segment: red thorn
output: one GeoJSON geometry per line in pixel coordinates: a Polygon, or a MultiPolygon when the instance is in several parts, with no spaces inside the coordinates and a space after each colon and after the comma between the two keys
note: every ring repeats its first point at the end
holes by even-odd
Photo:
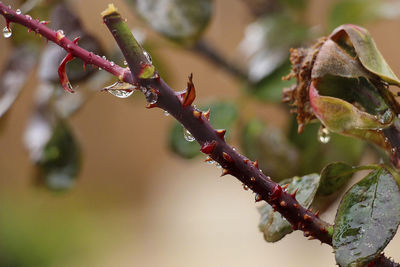
{"type": "Polygon", "coordinates": [[[259,165],[258,163],[258,160],[257,160],[253,162],[253,164],[257,169],[259,165]]]}
{"type": "Polygon", "coordinates": [[[307,210],[310,211],[312,214],[313,210],[312,207],[309,209],[307,210]]]}
{"type": "Polygon", "coordinates": [[[210,109],[207,110],[207,111],[203,113],[204,117],[208,120],[209,120],[210,113],[210,109]]]}
{"type": "Polygon", "coordinates": [[[72,93],[74,92],[74,91],[68,79],[66,72],[66,64],[70,61],[74,59],[74,56],[70,53],[68,53],[64,59],[62,61],[59,66],[58,71],[59,77],[61,84],[65,91],[72,93]]]}
{"type": "Polygon", "coordinates": [[[256,178],[255,180],[255,177],[251,177],[250,180],[251,182],[255,182],[256,178]]]}
{"type": "Polygon", "coordinates": [[[74,45],[75,44],[77,44],[79,39],[82,37],[79,36],[77,37],[73,40],[74,45]]]}
{"type": "Polygon", "coordinates": [[[219,129],[221,130],[216,130],[216,134],[223,140],[225,140],[224,135],[225,137],[226,130],[224,129],[219,129]]]}
{"type": "Polygon", "coordinates": [[[299,209],[299,204],[295,203],[294,205],[293,203],[294,208],[299,209]]]}
{"type": "Polygon", "coordinates": [[[226,175],[231,173],[230,172],[228,169],[223,169],[223,171],[221,175],[221,177],[226,175]]]}
{"type": "Polygon", "coordinates": [[[309,215],[307,214],[306,213],[303,217],[305,221],[312,221],[312,217],[309,215]]]}
{"type": "Polygon", "coordinates": [[[319,217],[320,211],[318,210],[315,212],[315,215],[318,219],[319,217]]]}
{"type": "Polygon", "coordinates": [[[202,112],[195,110],[193,110],[193,116],[197,118],[197,119],[201,119],[202,112]]]}
{"type": "Polygon", "coordinates": [[[288,188],[289,184],[285,184],[285,185],[281,187],[286,190],[288,188]]]}
{"type": "Polygon", "coordinates": [[[247,191],[249,188],[247,185],[243,184],[242,185],[244,190],[247,191]]]}
{"type": "Polygon", "coordinates": [[[229,162],[233,162],[233,160],[231,156],[225,152],[223,152],[222,155],[225,160],[229,162]]]}
{"type": "Polygon", "coordinates": [[[217,144],[218,143],[214,140],[210,142],[205,142],[201,147],[200,151],[203,153],[210,155],[214,150],[217,144]]]}
{"type": "Polygon", "coordinates": [[[304,234],[305,237],[308,237],[312,234],[308,231],[305,231],[304,234]]]}
{"type": "Polygon", "coordinates": [[[214,160],[210,157],[207,157],[205,160],[205,162],[209,162],[214,160]]]}
{"type": "Polygon", "coordinates": [[[280,204],[281,207],[286,207],[287,205],[287,203],[286,202],[282,200],[279,204],[280,204]]]}
{"type": "Polygon", "coordinates": [[[316,238],[312,236],[311,236],[307,239],[310,240],[315,240],[316,238]]]}
{"type": "Polygon", "coordinates": [[[83,70],[86,71],[86,66],[87,66],[85,61],[83,64],[83,70]]]}
{"type": "Polygon", "coordinates": [[[291,195],[292,198],[295,199],[298,189],[297,187],[291,195]]]}
{"type": "Polygon", "coordinates": [[[192,83],[193,74],[190,74],[189,79],[189,83],[188,81],[186,91],[183,97],[182,105],[183,107],[190,106],[193,102],[194,101],[196,96],[195,89],[193,82],[192,83]]]}
{"type": "Polygon", "coordinates": [[[255,197],[255,202],[258,202],[262,201],[262,196],[258,194],[256,194],[255,197]]]}
{"type": "Polygon", "coordinates": [[[272,207],[274,212],[278,209],[277,208],[276,204],[272,204],[271,207],[272,207]]]}
{"type": "Polygon", "coordinates": [[[282,189],[280,185],[278,184],[276,184],[270,196],[269,197],[270,201],[272,201],[276,199],[281,195],[282,191],[282,189]]]}
{"type": "MultiPolygon", "coordinates": [[[[149,109],[153,108],[158,107],[157,103],[152,103],[154,104],[148,103],[146,106],[147,109],[149,109]]],[[[130,90],[125,90],[128,91],[132,91],[130,90]]]]}
{"type": "Polygon", "coordinates": [[[249,161],[249,159],[244,159],[243,161],[246,165],[249,161]]]}

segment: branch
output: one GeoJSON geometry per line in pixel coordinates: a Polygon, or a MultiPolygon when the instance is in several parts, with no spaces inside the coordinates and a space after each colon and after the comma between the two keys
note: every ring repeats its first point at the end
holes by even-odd
{"type": "MultiPolygon", "coordinates": [[[[266,200],[276,211],[281,213],[292,225],[293,229],[303,230],[304,235],[332,246],[332,226],[322,220],[315,214],[301,206],[295,199],[295,194],[290,194],[278,184],[274,182],[260,171],[257,162],[253,162],[238,153],[224,141],[225,130],[214,130],[208,121],[209,113],[200,111],[192,106],[195,96],[195,90],[192,80],[192,76],[189,77],[188,88],[183,92],[176,92],[167,85],[159,76],[143,48],[139,45],[115,8],[111,4],[106,11],[102,13],[104,22],[110,30],[129,64],[130,70],[116,65],[111,62],[80,47],[75,43],[65,37],[62,31],[54,31],[48,28],[42,23],[27,16],[17,13],[0,2],[0,14],[6,18],[7,25],[11,22],[23,25],[62,47],[74,57],[79,58],[85,62],[101,68],[116,76],[122,81],[138,86],[145,92],[151,92],[157,96],[150,101],[149,108],[158,107],[167,111],[179,121],[185,128],[189,130],[201,146],[201,151],[217,162],[224,168],[222,175],[231,174],[256,193],[256,201],[266,200]]],[[[392,263],[382,256],[375,263],[392,263]]],[[[385,266],[397,266],[395,265],[381,265],[385,266]]]]}

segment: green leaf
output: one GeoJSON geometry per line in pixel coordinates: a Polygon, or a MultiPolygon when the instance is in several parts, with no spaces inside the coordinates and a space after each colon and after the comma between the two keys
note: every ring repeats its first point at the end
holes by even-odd
{"type": "MultiPolygon", "coordinates": [[[[260,231],[264,233],[264,237],[267,242],[275,242],[280,240],[287,234],[292,232],[291,224],[278,213],[273,211],[272,207],[268,203],[258,208],[261,215],[259,226],[260,231]]],[[[318,174],[311,174],[301,177],[296,177],[282,181],[280,184],[283,185],[289,183],[287,190],[290,193],[294,192],[295,189],[298,188],[298,192],[296,194],[296,199],[303,207],[309,208],[311,205],[317,191],[318,186],[320,178],[318,174]]]]}
{"type": "Polygon", "coordinates": [[[323,169],[320,176],[321,176],[320,182],[318,190],[318,194],[324,195],[328,195],[333,193],[339,190],[352,176],[356,170],[351,166],[345,163],[341,162],[336,162],[328,165],[323,169]]]}
{"type": "Polygon", "coordinates": [[[279,67],[275,69],[272,73],[268,75],[249,89],[249,91],[261,100],[266,101],[275,102],[273,103],[278,103],[282,102],[282,92],[283,88],[287,88],[291,86],[291,85],[295,83],[295,79],[287,80],[282,80],[282,77],[290,73],[291,68],[289,61],[287,61],[279,67]]]}
{"type": "MultiPolygon", "coordinates": [[[[217,102],[210,105],[206,108],[202,108],[202,110],[210,109],[210,122],[213,127],[217,129],[227,129],[226,138],[229,138],[231,130],[234,124],[237,119],[238,115],[237,109],[234,103],[228,102],[217,102]]],[[[200,147],[196,141],[191,142],[185,141],[183,127],[178,123],[175,122],[170,132],[169,137],[169,145],[173,152],[182,157],[189,159],[194,157],[200,154],[200,147]]]]}
{"type": "Polygon", "coordinates": [[[344,31],[355,50],[362,65],[369,71],[378,76],[383,80],[391,84],[395,85],[400,86],[400,79],[396,76],[379,51],[374,41],[371,37],[370,33],[366,29],[353,25],[342,25],[334,30],[329,38],[334,39],[332,40],[338,39],[340,42],[340,39],[347,38],[342,34],[344,31]]]}
{"type": "Polygon", "coordinates": [[[70,189],[74,184],[80,168],[80,152],[78,144],[72,132],[65,121],[59,120],[53,127],[52,135],[50,139],[44,147],[42,155],[37,165],[40,167],[37,178],[40,183],[44,183],[47,187],[53,190],[61,190],[70,189]]]}
{"type": "Polygon", "coordinates": [[[341,266],[362,266],[374,259],[380,254],[395,234],[400,221],[400,195],[399,188],[394,180],[392,175],[383,167],[372,172],[349,190],[343,198],[338,209],[335,221],[335,225],[333,235],[333,244],[335,251],[336,262],[341,266]]]}
{"type": "Polygon", "coordinates": [[[279,129],[268,126],[258,119],[252,119],[243,128],[241,135],[241,147],[246,155],[253,160],[258,160],[260,168],[266,173],[278,180],[296,175],[297,174],[299,159],[298,151],[293,146],[289,144],[284,134],[279,129]]]}
{"type": "Polygon", "coordinates": [[[153,29],[170,39],[182,43],[192,43],[199,38],[206,27],[211,17],[213,4],[212,0],[126,0],[128,3],[133,4],[136,10],[153,29]]]}

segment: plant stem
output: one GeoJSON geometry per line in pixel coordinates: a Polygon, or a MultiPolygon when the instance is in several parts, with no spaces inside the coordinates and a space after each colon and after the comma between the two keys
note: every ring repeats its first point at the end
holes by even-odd
{"type": "MultiPolygon", "coordinates": [[[[189,130],[201,146],[202,152],[208,155],[224,168],[223,175],[230,174],[236,177],[245,185],[256,193],[256,201],[265,200],[291,223],[294,229],[302,230],[304,234],[332,246],[332,226],[322,220],[315,214],[301,206],[296,200],[294,195],[288,193],[259,170],[257,162],[253,162],[237,152],[224,141],[225,130],[214,130],[208,120],[208,115],[197,110],[191,105],[194,99],[194,87],[190,78],[187,92],[176,92],[172,89],[157,75],[149,77],[147,75],[143,76],[143,70],[148,68],[151,63],[142,48],[134,38],[129,28],[116,10],[108,10],[103,16],[104,21],[116,40],[128,63],[131,70],[113,64],[105,59],[86,50],[69,40],[59,31],[55,32],[39,22],[27,16],[18,14],[0,2],[0,14],[6,18],[7,23],[12,22],[23,25],[41,35],[47,39],[56,43],[74,56],[79,58],[88,64],[92,64],[101,68],[116,76],[123,81],[155,91],[158,96],[157,103],[148,107],[158,107],[167,111],[179,121],[185,128],[189,130]],[[190,97],[190,90],[193,92],[190,97]]],[[[375,262],[385,264],[379,266],[397,266],[386,262],[393,263],[382,256],[375,262]]]]}

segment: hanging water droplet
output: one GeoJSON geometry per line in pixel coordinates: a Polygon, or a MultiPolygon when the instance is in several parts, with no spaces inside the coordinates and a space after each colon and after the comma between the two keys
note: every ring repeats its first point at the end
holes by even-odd
{"type": "Polygon", "coordinates": [[[128,64],[126,60],[124,60],[123,63],[123,65],[127,66],[128,64]]]}
{"type": "Polygon", "coordinates": [[[132,95],[134,91],[135,90],[107,90],[109,93],[119,98],[126,98],[132,95]]]}
{"type": "Polygon", "coordinates": [[[62,30],[57,30],[57,34],[62,35],[64,35],[64,31],[62,30]]]}
{"type": "Polygon", "coordinates": [[[102,59],[106,60],[106,55],[105,57],[103,54],[102,59]]]}
{"type": "Polygon", "coordinates": [[[150,55],[147,51],[144,50],[143,52],[146,57],[146,59],[150,62],[148,63],[152,64],[152,59],[150,55]]]}
{"type": "Polygon", "coordinates": [[[17,9],[16,12],[16,14],[20,15],[22,13],[20,9],[17,9]]]}
{"type": "Polygon", "coordinates": [[[45,20],[41,21],[40,20],[40,24],[47,24],[47,21],[43,21],[45,20]]]}
{"type": "Polygon", "coordinates": [[[321,126],[318,132],[318,139],[321,143],[326,144],[329,142],[331,137],[330,138],[330,133],[328,129],[322,126],[321,126]]]}
{"type": "Polygon", "coordinates": [[[185,140],[189,142],[193,142],[195,139],[193,136],[187,129],[183,128],[183,133],[185,140]]]}
{"type": "Polygon", "coordinates": [[[100,67],[97,69],[101,71],[103,69],[100,67]]]}
{"type": "Polygon", "coordinates": [[[6,39],[7,38],[11,37],[12,33],[11,28],[10,28],[6,26],[6,27],[3,28],[3,35],[6,39]]]}
{"type": "Polygon", "coordinates": [[[168,111],[164,110],[163,112],[165,116],[169,116],[170,115],[168,111]]]}
{"type": "Polygon", "coordinates": [[[145,95],[146,99],[149,104],[156,104],[156,103],[158,99],[158,98],[157,94],[152,91],[154,90],[147,90],[145,93],[145,95]]]}

